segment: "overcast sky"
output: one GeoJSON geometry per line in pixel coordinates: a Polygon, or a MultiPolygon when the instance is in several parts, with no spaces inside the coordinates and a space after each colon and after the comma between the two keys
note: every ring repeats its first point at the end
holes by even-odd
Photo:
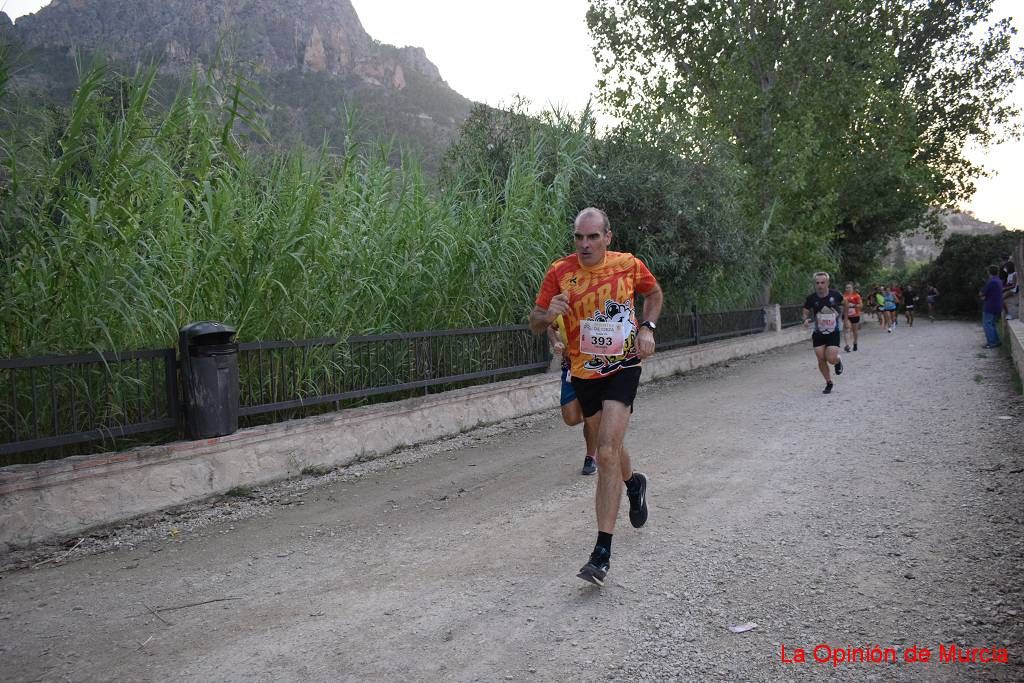
{"type": "MultiPolygon", "coordinates": [[[[422,46],[448,83],[457,91],[470,99],[494,105],[511,102],[517,94],[530,99],[536,107],[560,106],[578,110],[585,105],[598,78],[591,52],[591,43],[584,19],[588,0],[519,0],[515,3],[478,0],[351,0],[369,34],[384,43],[422,46]]],[[[994,172],[994,177],[977,179],[978,193],[966,207],[981,218],[1024,230],[1024,142],[1018,141],[982,151],[972,152],[972,156],[994,172]]],[[[1024,3],[1020,0],[995,0],[996,16],[1012,16],[1019,31],[1024,29],[1024,3]]],[[[48,0],[0,0],[0,8],[13,18],[38,10],[48,0]]],[[[1015,100],[1024,107],[1024,86],[1018,85],[1015,100]]],[[[1019,34],[1015,45],[1024,44],[1019,34]]]]}

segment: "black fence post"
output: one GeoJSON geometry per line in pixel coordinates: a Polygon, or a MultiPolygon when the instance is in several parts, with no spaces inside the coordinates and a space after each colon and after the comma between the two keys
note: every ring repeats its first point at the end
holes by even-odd
{"type": "Polygon", "coordinates": [[[698,345],[700,342],[700,321],[696,305],[691,305],[691,324],[693,340],[694,345],[698,345]]]}
{"type": "Polygon", "coordinates": [[[169,419],[173,421],[178,434],[182,433],[183,429],[181,418],[182,413],[178,388],[178,364],[176,350],[172,348],[164,350],[165,389],[169,419]]]}

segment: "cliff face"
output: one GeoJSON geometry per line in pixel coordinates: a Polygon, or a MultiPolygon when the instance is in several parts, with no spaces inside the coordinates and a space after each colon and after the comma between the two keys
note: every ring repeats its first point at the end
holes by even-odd
{"type": "Polygon", "coordinates": [[[0,41],[6,42],[14,38],[14,28],[12,20],[4,12],[0,11],[0,41]]]}
{"type": "Polygon", "coordinates": [[[943,213],[939,216],[944,228],[942,239],[937,242],[930,236],[919,233],[903,236],[892,242],[884,262],[890,266],[913,262],[926,262],[934,260],[941,253],[943,241],[952,234],[979,235],[992,235],[1001,233],[1007,230],[1006,226],[981,220],[969,213],[955,212],[953,213],[943,213]]]}
{"type": "Polygon", "coordinates": [[[137,64],[157,63],[171,93],[175,82],[187,79],[193,68],[213,65],[219,58],[239,66],[260,85],[264,117],[275,142],[290,144],[301,140],[312,145],[343,140],[348,133],[344,122],[349,112],[356,112],[362,136],[388,139],[417,150],[427,171],[436,169],[451,139],[469,113],[473,103],[450,88],[422,48],[389,46],[375,41],[366,31],[349,0],[52,0],[48,6],[13,23],[0,12],[0,42],[16,43],[19,67],[11,80],[10,89],[43,101],[66,105],[78,82],[74,54],[103,56],[117,69],[133,74],[137,64]]]}
{"type": "Polygon", "coordinates": [[[218,52],[251,64],[264,73],[299,71],[359,78],[372,85],[397,89],[405,88],[407,72],[414,71],[426,82],[443,83],[439,72],[420,48],[398,48],[378,43],[367,34],[349,0],[166,0],[55,0],[37,13],[20,18],[14,28],[18,41],[30,48],[78,49],[103,53],[116,60],[159,59],[165,70],[181,70],[197,63],[208,63],[218,52]]]}

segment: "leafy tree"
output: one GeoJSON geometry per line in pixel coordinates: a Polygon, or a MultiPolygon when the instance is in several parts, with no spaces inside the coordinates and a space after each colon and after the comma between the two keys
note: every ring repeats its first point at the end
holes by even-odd
{"type": "Polygon", "coordinates": [[[991,0],[831,0],[819,2],[743,0],[592,0],[587,20],[596,42],[595,53],[606,78],[600,83],[603,99],[619,114],[648,129],[682,125],[730,144],[747,172],[750,219],[758,228],[765,299],[780,271],[799,263],[826,265],[830,256],[843,260],[849,271],[868,270],[864,257],[895,234],[935,222],[927,220],[932,206],[951,207],[971,193],[970,177],[978,171],[961,153],[966,141],[988,143],[1017,112],[1004,101],[1024,68],[1021,55],[1011,53],[1009,40],[1014,31],[1008,20],[990,23],[991,0]]]}
{"type": "Polygon", "coordinates": [[[525,112],[525,103],[519,101],[506,111],[479,105],[473,111],[446,155],[443,177],[446,184],[460,183],[464,190],[477,192],[481,183],[500,187],[506,183],[515,158],[533,146],[541,151],[544,184],[557,173],[561,153],[558,141],[572,136],[571,130],[587,137],[581,149],[588,172],[576,176],[569,196],[573,213],[587,206],[597,206],[608,213],[615,235],[613,248],[638,254],[645,259],[678,306],[693,303],[701,307],[721,309],[747,305],[756,299],[757,279],[747,260],[752,247],[741,200],[743,175],[721,147],[691,147],[688,156],[680,155],[680,134],[661,129],[655,136],[626,125],[598,137],[588,110],[578,118],[550,112],[534,118],[525,112]]]}
{"type": "Polygon", "coordinates": [[[628,127],[620,127],[594,143],[590,159],[595,174],[582,178],[573,198],[577,210],[589,206],[601,207],[608,215],[615,234],[614,248],[642,256],[676,302],[673,307],[680,310],[682,304],[695,304],[704,309],[720,310],[750,305],[757,297],[757,278],[746,260],[753,247],[740,200],[743,175],[720,149],[708,149],[685,158],[677,152],[678,140],[667,132],[653,140],[628,127]]]}

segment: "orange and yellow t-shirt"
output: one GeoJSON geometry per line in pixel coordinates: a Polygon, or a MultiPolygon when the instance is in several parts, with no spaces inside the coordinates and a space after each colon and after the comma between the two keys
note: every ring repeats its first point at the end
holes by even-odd
{"type": "Polygon", "coordinates": [[[862,301],[861,295],[855,292],[853,293],[844,295],[844,302],[847,309],[847,316],[853,317],[857,317],[861,315],[862,301]]]}
{"type": "Polygon", "coordinates": [[[570,360],[572,376],[582,379],[594,379],[609,375],[622,369],[641,365],[636,352],[637,321],[633,296],[637,293],[646,294],[656,289],[657,281],[643,262],[632,254],[608,251],[602,263],[592,267],[583,266],[574,254],[555,261],[549,268],[535,302],[537,306],[546,309],[554,296],[565,291],[569,297],[570,312],[563,316],[567,339],[567,353],[570,360]]]}

